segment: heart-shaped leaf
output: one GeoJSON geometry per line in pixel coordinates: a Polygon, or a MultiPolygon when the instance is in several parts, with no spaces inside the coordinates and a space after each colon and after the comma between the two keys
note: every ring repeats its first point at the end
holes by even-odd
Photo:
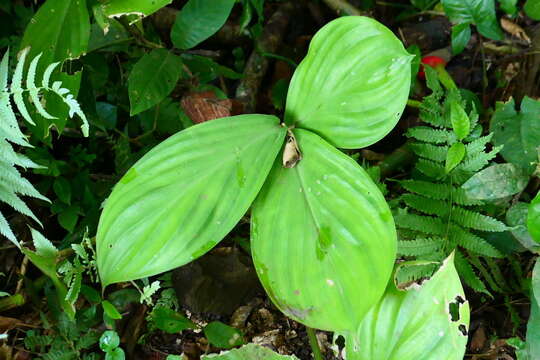
{"type": "Polygon", "coordinates": [[[414,283],[405,291],[399,290],[391,280],[381,301],[370,310],[360,325],[356,336],[346,335],[347,360],[425,360],[429,359],[446,360],[462,360],[464,355],[470,316],[470,310],[451,255],[432,278],[420,285],[414,283]]]}
{"type": "Polygon", "coordinates": [[[259,277],[267,292],[276,305],[288,316],[311,327],[331,331],[355,329],[369,308],[377,302],[383,293],[392,270],[396,252],[396,234],[392,216],[384,197],[365,171],[350,158],[336,149],[318,136],[308,131],[297,129],[295,133],[303,157],[293,168],[284,168],[280,161],[276,161],[267,181],[253,205],[252,214],[252,254],[259,277]]]}
{"type": "Polygon", "coordinates": [[[157,146],[142,158],[124,175],[107,200],[99,223],[97,237],[97,255],[98,267],[103,285],[154,275],[188,263],[213,247],[231,230],[245,213],[260,189],[282,144],[286,129],[280,126],[277,118],[266,115],[242,115],[215,120],[191,127],[171,137],[157,146]]]}
{"type": "Polygon", "coordinates": [[[412,57],[405,49],[397,37],[383,25],[370,18],[358,16],[349,16],[334,20],[318,31],[311,42],[308,54],[296,70],[289,89],[286,106],[285,122],[316,132],[338,147],[345,148],[358,148],[367,146],[376,142],[385,136],[396,124],[405,106],[409,93],[411,77],[410,64],[412,57]]]}

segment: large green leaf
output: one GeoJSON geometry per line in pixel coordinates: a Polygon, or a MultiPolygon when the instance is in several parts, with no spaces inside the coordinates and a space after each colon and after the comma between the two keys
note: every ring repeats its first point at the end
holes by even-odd
{"type": "Polygon", "coordinates": [[[413,57],[404,49],[402,44],[392,32],[383,25],[370,18],[358,16],[339,17],[318,31],[310,45],[308,54],[296,70],[289,89],[286,106],[285,122],[316,132],[338,147],[345,148],[357,148],[367,146],[376,142],[382,138],[396,125],[406,104],[410,87],[410,63],[413,57]]]}
{"type": "Polygon", "coordinates": [[[470,314],[470,310],[451,255],[432,278],[420,285],[414,284],[406,291],[398,289],[391,280],[381,301],[370,310],[360,325],[356,336],[346,336],[347,360],[462,360],[465,352],[470,314]]]}
{"type": "Polygon", "coordinates": [[[513,99],[504,104],[498,102],[496,111],[491,120],[490,131],[494,133],[493,138],[493,144],[497,146],[504,145],[500,152],[506,161],[513,163],[527,169],[531,172],[534,170],[534,164],[537,160],[537,148],[540,147],[540,101],[534,100],[528,97],[524,97],[521,103],[521,108],[519,114],[515,109],[515,103],[513,99]]]}
{"type": "Polygon", "coordinates": [[[462,186],[465,191],[467,196],[471,199],[480,200],[493,200],[516,194],[524,189],[529,181],[529,177],[521,168],[509,163],[492,165],[480,171],[467,180],[462,186]]]}
{"type": "Polygon", "coordinates": [[[145,0],[104,0],[100,6],[103,14],[108,17],[119,17],[125,15],[132,15],[147,16],[172,2],[172,0],[151,0],[153,1],[145,0]]]}
{"type": "Polygon", "coordinates": [[[498,24],[496,16],[494,0],[442,0],[442,2],[445,12],[451,21],[456,24],[467,23],[474,23],[477,27],[480,34],[491,39],[498,40],[502,40],[504,36],[501,29],[498,24]]]}
{"type": "Polygon", "coordinates": [[[280,126],[277,118],[266,115],[243,115],[215,120],[191,127],[171,137],[154,148],[142,158],[129,170],[115,187],[107,200],[99,223],[97,235],[97,260],[103,286],[116,282],[130,280],[157,274],[188,263],[213,247],[231,230],[245,213],[261,187],[283,142],[285,128],[280,126]]]}
{"type": "Polygon", "coordinates": [[[130,103],[130,114],[134,115],[150,108],[158,103],[171,93],[182,73],[182,67],[183,63],[181,58],[164,49],[156,49],[144,55],[134,66],[129,76],[128,83],[128,88],[130,103]]]}
{"type": "Polygon", "coordinates": [[[396,234],[392,216],[384,198],[367,173],[350,158],[339,151],[318,136],[308,131],[298,129],[294,131],[304,157],[292,168],[284,168],[280,161],[276,161],[267,181],[256,200],[252,212],[252,254],[259,277],[267,292],[276,305],[288,316],[311,327],[330,331],[354,329],[368,310],[381,297],[391,272],[396,252],[396,234]]]}
{"type": "Polygon", "coordinates": [[[228,17],[236,0],[214,0],[210,1],[204,0],[189,0],[177,15],[176,20],[171,31],[171,39],[175,47],[182,49],[188,49],[193,47],[205,40],[219,30],[224,24],[228,17]]]}
{"type": "Polygon", "coordinates": [[[266,347],[250,343],[240,348],[218,354],[203,355],[202,358],[204,360],[210,359],[221,360],[298,360],[294,355],[288,356],[279,354],[274,352],[266,347]]]}
{"type": "Polygon", "coordinates": [[[74,59],[85,53],[87,49],[90,33],[90,27],[89,16],[86,4],[86,0],[47,0],[39,9],[29,23],[25,31],[21,44],[21,49],[31,46],[31,49],[27,58],[32,59],[39,54],[42,53],[37,73],[38,76],[43,73],[45,67],[54,62],[69,59],[74,59]]]}
{"type": "MultiPolygon", "coordinates": [[[[540,191],[531,202],[529,206],[527,220],[527,227],[531,236],[536,242],[540,243],[540,191]]],[[[540,288],[539,291],[540,293],[540,288]]]]}

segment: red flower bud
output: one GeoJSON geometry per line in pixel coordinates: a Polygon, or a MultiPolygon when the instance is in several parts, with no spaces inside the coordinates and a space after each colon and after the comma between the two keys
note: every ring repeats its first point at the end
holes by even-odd
{"type": "Polygon", "coordinates": [[[424,79],[425,79],[425,73],[423,69],[423,65],[428,65],[432,67],[442,66],[443,68],[446,64],[446,62],[443,58],[436,56],[426,56],[422,58],[419,72],[418,73],[419,78],[424,79]]]}

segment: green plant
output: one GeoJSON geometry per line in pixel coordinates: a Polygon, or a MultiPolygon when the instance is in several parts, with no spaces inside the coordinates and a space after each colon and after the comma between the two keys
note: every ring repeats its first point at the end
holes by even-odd
{"type": "Polygon", "coordinates": [[[122,348],[119,347],[120,341],[118,334],[115,331],[109,330],[104,332],[101,336],[99,340],[99,344],[102,351],[106,353],[105,358],[107,360],[121,360],[125,359],[125,354],[122,348]]]}
{"type": "MultiPolygon", "coordinates": [[[[419,259],[440,262],[455,250],[456,265],[460,274],[468,284],[476,290],[487,292],[486,288],[471,268],[469,261],[478,266],[482,266],[475,256],[483,256],[501,258],[502,254],[481,236],[481,232],[501,232],[507,230],[507,226],[499,220],[482,213],[482,206],[486,203],[470,196],[461,185],[483,168],[497,155],[502,147],[496,147],[486,152],[486,146],[494,134],[482,135],[482,127],[478,123],[478,115],[473,106],[464,102],[457,89],[451,88],[444,92],[437,79],[434,70],[427,68],[428,84],[434,93],[425,98],[420,109],[420,119],[427,124],[410,128],[406,135],[411,139],[409,147],[418,157],[413,178],[399,181],[400,185],[408,191],[399,198],[405,207],[398,210],[395,219],[399,231],[398,254],[419,259]],[[469,107],[469,114],[463,109],[469,107]]],[[[431,274],[435,265],[426,265],[407,269],[401,273],[401,281],[415,280],[431,274]]]]}
{"type": "MultiPolygon", "coordinates": [[[[18,195],[29,196],[47,201],[49,200],[39,193],[28,180],[24,179],[16,167],[29,168],[38,168],[39,166],[29,159],[15,151],[12,144],[24,147],[31,147],[26,138],[21,131],[11,104],[12,99],[18,111],[29,124],[35,125],[29,113],[26,103],[30,101],[38,114],[49,119],[55,118],[47,112],[41,102],[41,98],[44,93],[52,93],[61,98],[68,107],[70,116],[77,114],[83,121],[82,129],[84,136],[88,136],[88,123],[77,102],[67,89],[63,88],[61,81],[50,82],[51,76],[58,63],[48,65],[37,85],[36,82],[36,71],[41,55],[36,56],[30,63],[26,75],[25,81],[23,85],[23,71],[29,48],[25,48],[19,55],[19,59],[11,80],[8,86],[8,72],[9,52],[5,53],[0,64],[0,147],[1,151],[0,162],[0,201],[6,203],[22,214],[30,217],[40,224],[40,222],[23,200],[18,195]]],[[[16,237],[4,216],[0,212],[0,233],[19,246],[16,237]]]]}
{"type": "Polygon", "coordinates": [[[207,252],[230,231],[253,202],[251,233],[253,258],[260,279],[276,305],[289,316],[310,326],[328,330],[354,330],[366,312],[381,297],[391,272],[395,251],[395,231],[389,208],[377,187],[361,167],[334,147],[357,148],[376,142],[389,132],[400,117],[410,86],[409,56],[395,36],[379,23],[365,17],[347,17],[332,21],[313,38],[308,55],[296,71],[288,93],[284,125],[276,117],[265,115],[244,115],[216,120],[186,129],[157,146],[132,167],[115,187],[105,204],[97,235],[98,267],[103,285],[150,276],[187,263],[207,252]],[[285,138],[285,143],[281,158],[276,159],[285,138]],[[350,264],[354,264],[356,271],[350,272],[350,264]],[[329,309],[328,302],[336,305],[329,309]]]}

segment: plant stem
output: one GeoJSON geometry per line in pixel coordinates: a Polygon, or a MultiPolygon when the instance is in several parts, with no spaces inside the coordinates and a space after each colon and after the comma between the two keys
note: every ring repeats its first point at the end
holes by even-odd
{"type": "Polygon", "coordinates": [[[22,305],[25,303],[25,299],[23,295],[19,294],[15,294],[15,295],[0,299],[0,312],[2,312],[22,305]]]}
{"type": "Polygon", "coordinates": [[[345,0],[324,0],[324,1],[327,5],[327,6],[331,8],[339,14],[337,15],[354,15],[358,16],[365,15],[365,14],[354,6],[350,4],[345,0]]]}
{"type": "Polygon", "coordinates": [[[407,104],[407,106],[415,108],[420,108],[422,103],[420,101],[411,99],[408,99],[407,104]]]}
{"type": "Polygon", "coordinates": [[[323,357],[320,349],[319,346],[315,331],[313,328],[307,327],[306,328],[308,337],[310,345],[312,349],[314,360],[323,360],[323,357]]]}
{"type": "Polygon", "coordinates": [[[438,74],[440,82],[442,83],[445,88],[449,90],[453,90],[457,89],[457,87],[453,79],[442,65],[439,65],[434,67],[438,74]]]}

